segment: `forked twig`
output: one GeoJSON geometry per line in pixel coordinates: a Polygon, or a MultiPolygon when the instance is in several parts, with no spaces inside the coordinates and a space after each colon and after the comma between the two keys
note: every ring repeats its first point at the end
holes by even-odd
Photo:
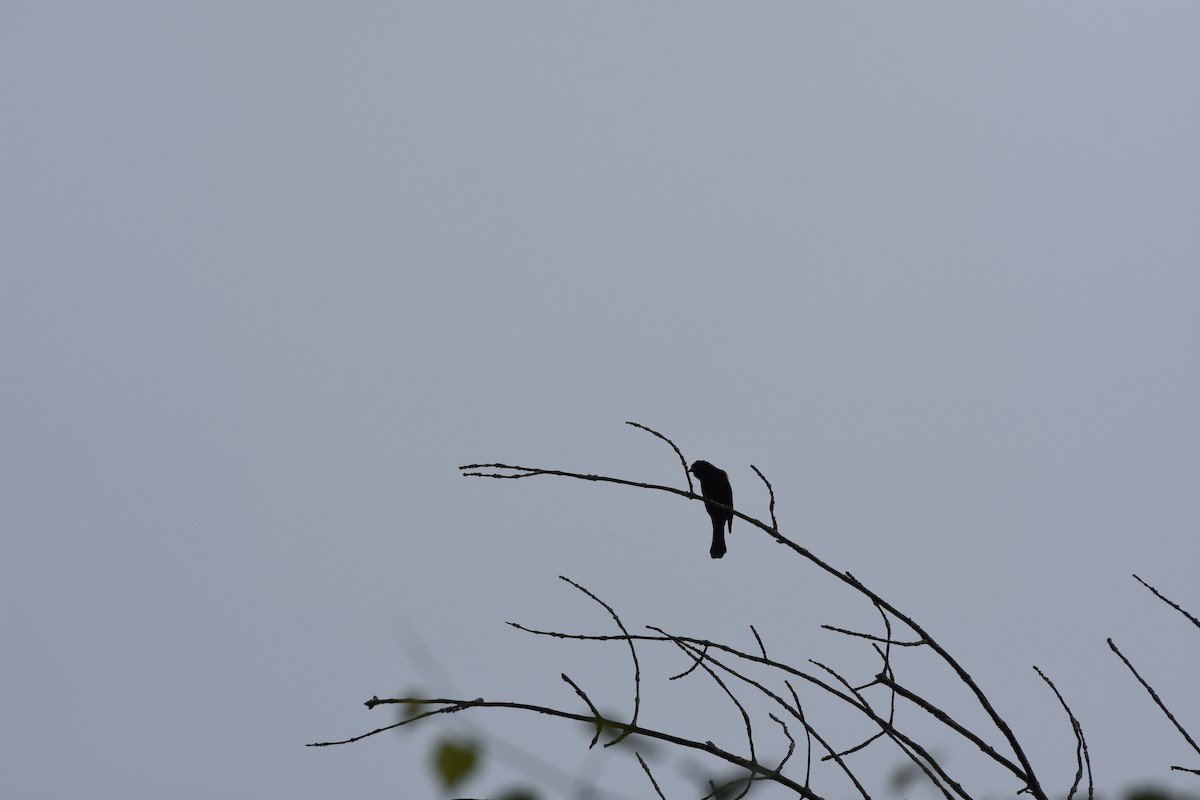
{"type": "Polygon", "coordinates": [[[1075,794],[1079,787],[1086,766],[1088,785],[1088,799],[1092,800],[1094,795],[1093,788],[1093,777],[1087,745],[1080,723],[1053,682],[1035,665],[1033,668],[1042,679],[1052,690],[1067,714],[1077,741],[1076,757],[1077,761],[1077,770],[1074,781],[1068,795],[1067,800],[1073,800],[1075,794]]]}
{"type": "MultiPolygon", "coordinates": [[[[635,692],[634,697],[634,706],[631,724],[636,725],[640,709],[640,683],[641,677],[640,666],[635,645],[623,623],[613,608],[583,586],[564,576],[558,576],[563,580],[588,596],[608,611],[620,629],[629,647],[634,667],[635,692]]],[[[618,743],[628,736],[628,729],[603,746],[609,747],[618,743]]]]}
{"type": "MultiPolygon", "coordinates": [[[[711,667],[704,663],[703,657],[691,652],[691,646],[675,639],[674,643],[684,652],[696,658],[696,662],[713,680],[729,698],[741,714],[747,737],[750,757],[751,761],[758,762],[751,719],[743,704],[711,667]]],[[[748,792],[752,784],[753,777],[752,773],[744,788],[735,800],[741,800],[748,792]]]]}
{"type": "Polygon", "coordinates": [[[565,673],[561,673],[561,678],[573,688],[578,696],[584,701],[595,716],[596,724],[596,731],[590,744],[588,749],[592,749],[597,744],[604,727],[604,721],[603,717],[591,700],[573,680],[565,673]]]}
{"type": "Polygon", "coordinates": [[[811,747],[811,739],[815,738],[833,760],[843,771],[864,800],[870,800],[870,796],[858,778],[841,757],[835,751],[825,738],[819,734],[813,726],[806,721],[797,693],[789,680],[784,681],[792,697],[797,717],[801,722],[810,738],[808,761],[806,772],[805,787],[809,785],[811,778],[811,764],[812,760],[811,747]]]}

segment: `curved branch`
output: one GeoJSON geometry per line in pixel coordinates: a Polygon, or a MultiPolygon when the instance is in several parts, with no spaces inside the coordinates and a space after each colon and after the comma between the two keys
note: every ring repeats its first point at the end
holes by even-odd
{"type": "MultiPolygon", "coordinates": [[[[686,654],[695,658],[695,663],[689,672],[697,666],[705,670],[725,693],[741,714],[747,735],[750,757],[751,761],[757,761],[756,751],[750,715],[734,693],[728,687],[715,672],[714,670],[704,663],[704,653],[696,654],[692,653],[693,647],[677,640],[673,640],[674,644],[686,654]]],[[[743,791],[735,800],[741,800],[751,788],[751,782],[747,781],[743,791]]]]}
{"type": "Polygon", "coordinates": [[[773,527],[778,528],[778,525],[775,513],[775,507],[776,503],[775,496],[772,485],[765,476],[755,465],[751,464],[751,468],[765,484],[769,493],[769,511],[771,518],[773,527]]]}
{"type": "Polygon", "coordinates": [[[870,800],[869,795],[857,777],[841,757],[813,726],[806,721],[797,693],[789,681],[785,680],[784,682],[792,696],[795,707],[795,714],[804,727],[809,738],[809,751],[807,760],[805,785],[808,786],[811,778],[811,739],[815,738],[843,771],[859,793],[866,800],[870,800]]]}
{"type": "Polygon", "coordinates": [[[904,641],[897,640],[886,637],[880,637],[873,634],[850,630],[827,624],[822,624],[820,628],[848,636],[865,639],[870,641],[884,644],[890,647],[893,645],[901,647],[916,647],[929,644],[926,640],[904,641]]]}
{"type": "Polygon", "coordinates": [[[1064,698],[1050,678],[1035,665],[1033,668],[1042,679],[1053,691],[1067,715],[1071,724],[1077,743],[1076,757],[1077,761],[1077,770],[1074,781],[1068,795],[1067,800],[1072,800],[1081,783],[1086,762],[1088,782],[1088,794],[1089,800],[1093,798],[1093,784],[1090,758],[1081,725],[1069,707],[1064,698]]]}
{"type": "Polygon", "coordinates": [[[661,433],[639,423],[626,420],[626,424],[645,431],[668,443],[673,449],[681,462],[687,483],[690,491],[694,491],[694,487],[691,474],[686,460],[678,446],[670,439],[661,433]]]}
{"type": "MultiPolygon", "coordinates": [[[[607,604],[586,588],[564,576],[559,576],[561,580],[570,584],[588,596],[607,610],[623,633],[630,650],[634,667],[635,692],[633,713],[631,723],[636,725],[640,708],[640,666],[635,645],[623,623],[612,607],[607,604]]],[[[628,736],[628,732],[624,732],[603,746],[609,747],[618,743],[628,736]]]]}

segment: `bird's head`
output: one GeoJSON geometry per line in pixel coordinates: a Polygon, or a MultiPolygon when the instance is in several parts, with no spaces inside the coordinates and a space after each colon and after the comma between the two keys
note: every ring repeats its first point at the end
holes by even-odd
{"type": "Polygon", "coordinates": [[[698,478],[703,478],[716,472],[717,470],[711,463],[701,460],[697,460],[691,466],[689,471],[698,478]]]}

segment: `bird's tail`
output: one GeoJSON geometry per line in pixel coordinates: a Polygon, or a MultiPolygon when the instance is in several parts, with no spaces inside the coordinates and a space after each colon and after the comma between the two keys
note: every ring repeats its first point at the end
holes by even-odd
{"type": "Polygon", "coordinates": [[[714,559],[719,559],[723,557],[727,551],[726,547],[724,525],[722,520],[713,520],[713,537],[710,549],[710,557],[714,559]]]}

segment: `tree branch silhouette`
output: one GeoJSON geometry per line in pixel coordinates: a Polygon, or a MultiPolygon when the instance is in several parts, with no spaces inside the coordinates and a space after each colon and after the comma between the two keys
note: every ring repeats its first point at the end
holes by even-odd
{"type": "MultiPolygon", "coordinates": [[[[512,480],[551,476],[663,493],[725,509],[873,605],[882,618],[881,634],[828,625],[821,627],[868,644],[881,661],[872,679],[858,686],[826,664],[810,659],[816,673],[770,657],[760,630],[751,625],[757,653],[705,638],[673,634],[653,625],[644,626],[649,633],[631,633],[614,607],[580,584],[564,576],[559,577],[605,609],[615,622],[620,633],[590,634],[541,629],[510,621],[509,626],[532,635],[583,642],[622,643],[629,649],[634,670],[633,707],[628,721],[603,716],[587,693],[563,672],[561,676],[588,710],[583,713],[523,702],[464,698],[370,698],[366,707],[400,703],[432,708],[402,721],[344,740],[312,743],[316,747],[347,744],[424,719],[471,709],[506,708],[594,725],[596,729],[589,747],[594,747],[607,727],[618,733],[603,746],[609,747],[637,735],[712,756],[745,772],[746,776],[708,784],[713,797],[725,797],[728,790],[740,786],[739,800],[758,782],[774,782],[809,800],[824,800],[812,787],[814,741],[825,753],[819,760],[836,764],[864,800],[872,797],[847,760],[888,741],[913,763],[945,800],[970,800],[972,794],[933,756],[929,746],[904,730],[897,718],[903,709],[915,708],[932,717],[951,738],[978,750],[999,769],[1013,776],[1032,800],[1049,800],[1027,753],[1010,726],[971,674],[925,627],[846,570],[840,570],[782,532],[775,512],[776,497],[773,485],[756,465],[750,467],[768,489],[768,522],[696,493],[683,452],[669,437],[638,422],[625,423],[669,444],[683,469],[687,489],[606,475],[496,462],[467,464],[458,468],[464,477],[512,480]],[[727,696],[742,718],[748,754],[740,755],[713,744],[644,725],[639,720],[642,695],[642,676],[638,645],[654,648],[665,643],[685,656],[688,665],[669,680],[681,680],[702,672],[727,696]],[[894,664],[899,654],[915,649],[929,650],[969,693],[990,724],[989,731],[974,730],[897,678],[894,664]],[[793,680],[834,699],[873,726],[873,731],[846,747],[834,747],[807,718],[793,680]],[[773,707],[766,717],[778,727],[787,745],[786,753],[771,766],[760,759],[753,713],[741,693],[757,694],[773,707]],[[803,781],[785,774],[798,746],[789,721],[804,729],[806,748],[803,781]],[[871,700],[866,691],[876,686],[887,691],[886,699],[871,700]],[[787,692],[772,687],[779,681],[787,692]],[[897,635],[893,625],[906,627],[897,635]]],[[[1092,796],[1091,764],[1081,726],[1061,694],[1045,674],[1037,670],[1064,708],[1076,739],[1076,775],[1067,800],[1074,800],[1086,768],[1089,800],[1092,796]]],[[[635,751],[636,758],[659,798],[666,796],[646,761],[635,751]]],[[[1152,592],[1196,622],[1195,618],[1145,584],[1152,592]]],[[[1143,680],[1160,707],[1167,709],[1143,680]]],[[[1189,743],[1196,744],[1176,722],[1189,743]]],[[[1110,646],[1133,669],[1111,642],[1110,646]]]]}
{"type": "MultiPolygon", "coordinates": [[[[1126,666],[1143,687],[1184,739],[1196,752],[1200,755],[1200,746],[1183,726],[1154,689],[1142,676],[1127,657],[1119,650],[1112,638],[1108,638],[1107,642],[1110,648],[1126,666]]],[[[1184,609],[1180,605],[1169,599],[1153,586],[1135,574],[1131,576],[1166,604],[1173,608],[1198,627],[1200,627],[1200,619],[1184,609]]],[[[1200,776],[1200,770],[1173,765],[1170,770],[1193,773],[1200,776]]]]}
{"type": "MultiPolygon", "coordinates": [[[[867,598],[878,608],[890,614],[913,631],[922,646],[930,648],[955,674],[958,680],[970,690],[981,708],[999,732],[1014,756],[1015,762],[1004,759],[996,761],[1010,771],[1024,784],[1024,789],[1036,800],[1049,800],[1024,750],[1007,722],[998,712],[982,689],[962,665],[914,619],[872,590],[847,571],[838,570],[806,548],[782,534],[774,521],[767,523],[729,506],[709,500],[710,504],[729,510],[737,517],[761,530],[778,543],[788,548],[818,568],[867,598]]],[[[546,476],[607,483],[676,495],[689,500],[705,501],[700,495],[674,487],[603,475],[500,463],[475,463],[459,467],[463,476],[510,480],[546,476]]],[[[682,463],[686,463],[681,450],[665,435],[651,431],[672,445],[682,463]]],[[[639,424],[631,423],[648,430],[639,424]]]]}

